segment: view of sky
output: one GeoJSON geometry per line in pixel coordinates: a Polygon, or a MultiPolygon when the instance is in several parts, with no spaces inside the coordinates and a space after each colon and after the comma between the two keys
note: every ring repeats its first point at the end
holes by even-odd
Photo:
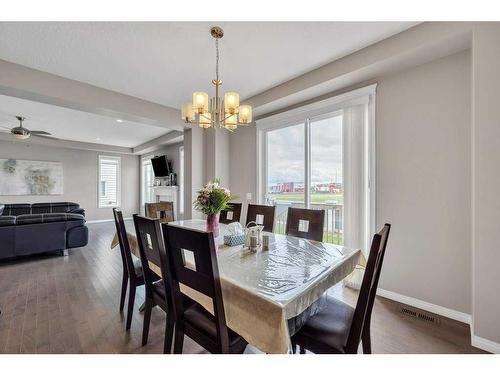
{"type": "MultiPolygon", "coordinates": [[[[304,123],[294,126],[268,132],[268,184],[272,185],[281,182],[304,182],[304,123]]],[[[311,123],[311,183],[330,182],[342,182],[342,116],[338,116],[311,123]]]]}

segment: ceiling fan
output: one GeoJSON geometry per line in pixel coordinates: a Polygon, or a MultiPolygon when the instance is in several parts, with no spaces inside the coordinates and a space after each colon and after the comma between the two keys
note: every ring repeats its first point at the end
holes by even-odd
{"type": "Polygon", "coordinates": [[[50,136],[52,134],[45,131],[30,130],[24,127],[23,126],[23,122],[27,118],[20,116],[16,116],[16,118],[19,122],[19,126],[10,129],[5,127],[2,127],[10,132],[16,138],[20,140],[25,140],[31,137],[29,136],[34,136],[53,139],[58,139],[50,136]]]}

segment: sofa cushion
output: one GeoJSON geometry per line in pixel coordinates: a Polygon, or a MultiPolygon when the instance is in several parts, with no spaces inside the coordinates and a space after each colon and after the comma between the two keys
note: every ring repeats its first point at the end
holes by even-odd
{"type": "Polygon", "coordinates": [[[79,214],[84,216],[85,214],[85,210],[82,208],[75,208],[77,209],[72,209],[72,210],[68,212],[71,213],[79,214]]]}
{"type": "Polygon", "coordinates": [[[72,202],[49,202],[47,203],[38,203],[32,204],[31,209],[31,213],[35,214],[52,213],[67,213],[79,209],[79,204],[72,202]]]}
{"type": "Polygon", "coordinates": [[[0,227],[5,226],[12,226],[16,224],[16,217],[14,216],[0,216],[0,227]]]}
{"type": "Polygon", "coordinates": [[[4,208],[4,210],[2,214],[4,216],[17,216],[25,214],[30,214],[31,212],[31,205],[29,204],[6,204],[4,208]]]}
{"type": "Polygon", "coordinates": [[[83,216],[79,214],[65,213],[47,213],[45,214],[37,214],[21,215],[17,217],[16,222],[17,225],[36,224],[40,223],[59,222],[73,221],[86,222],[83,216]]]}

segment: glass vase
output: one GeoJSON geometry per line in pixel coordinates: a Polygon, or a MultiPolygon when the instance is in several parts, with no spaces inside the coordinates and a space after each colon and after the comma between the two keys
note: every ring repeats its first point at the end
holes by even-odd
{"type": "Polygon", "coordinates": [[[210,231],[213,232],[214,237],[218,237],[219,235],[219,214],[214,214],[210,215],[207,215],[206,224],[206,231],[210,231]]]}

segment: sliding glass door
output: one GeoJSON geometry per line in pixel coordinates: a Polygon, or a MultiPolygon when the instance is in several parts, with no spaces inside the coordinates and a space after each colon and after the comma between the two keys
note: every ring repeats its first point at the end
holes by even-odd
{"type": "Polygon", "coordinates": [[[284,233],[285,229],[288,207],[319,209],[325,210],[324,242],[342,244],[343,191],[342,184],[342,113],[338,112],[315,119],[308,119],[301,123],[267,131],[265,137],[266,157],[266,204],[275,205],[276,209],[275,229],[276,233],[284,233]]]}
{"type": "Polygon", "coordinates": [[[338,112],[324,117],[310,120],[310,200],[310,208],[317,209],[323,209],[325,213],[324,241],[339,244],[343,244],[342,228],[343,216],[343,151],[342,112],[338,112]]]}
{"type": "Polygon", "coordinates": [[[267,186],[266,203],[276,207],[275,232],[284,234],[288,207],[305,207],[305,152],[305,126],[303,123],[272,130],[267,133],[267,140],[266,145],[268,158],[267,159],[267,186]]]}
{"type": "Polygon", "coordinates": [[[311,209],[320,209],[325,211],[325,221],[323,231],[323,241],[363,249],[365,255],[375,228],[375,93],[376,85],[372,85],[257,120],[257,190],[259,203],[276,205],[275,231],[279,233],[285,231],[287,207],[303,207],[311,209]]]}

